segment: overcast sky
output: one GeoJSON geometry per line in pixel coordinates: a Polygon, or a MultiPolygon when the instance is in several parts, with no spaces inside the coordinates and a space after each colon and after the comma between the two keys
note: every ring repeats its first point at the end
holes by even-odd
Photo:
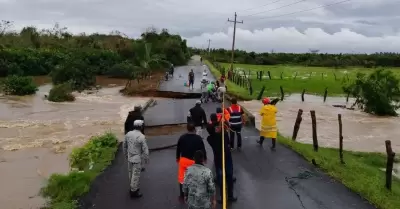
{"type": "Polygon", "coordinates": [[[185,1],[181,0],[53,0],[0,0],[0,19],[14,21],[14,29],[18,30],[27,25],[32,25],[42,28],[49,28],[57,21],[62,26],[68,27],[69,31],[75,33],[85,32],[90,33],[98,32],[105,33],[115,30],[120,31],[131,37],[136,37],[148,27],[167,28],[173,33],[178,33],[187,39],[190,46],[207,48],[207,39],[211,39],[211,48],[231,48],[233,23],[227,23],[228,18],[233,19],[235,10],[238,14],[238,20],[243,20],[245,24],[238,24],[236,38],[236,48],[259,52],[271,51],[280,52],[305,52],[311,49],[317,49],[323,52],[372,52],[385,51],[400,52],[400,0],[353,0],[327,7],[309,10],[322,5],[345,1],[342,0],[217,0],[185,1]],[[287,14],[305,10],[309,11],[289,15],[287,14]]]}

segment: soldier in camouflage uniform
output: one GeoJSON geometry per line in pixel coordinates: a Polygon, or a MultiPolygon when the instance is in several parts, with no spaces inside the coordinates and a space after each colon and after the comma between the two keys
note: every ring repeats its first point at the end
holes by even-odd
{"type": "Polygon", "coordinates": [[[144,135],[142,134],[141,129],[143,124],[143,120],[134,120],[134,130],[130,131],[126,134],[125,139],[123,143],[123,147],[124,153],[128,162],[128,167],[130,186],[130,193],[131,197],[139,198],[143,195],[140,192],[140,177],[142,166],[142,161],[148,163],[149,157],[149,152],[146,140],[144,135]]]}
{"type": "Polygon", "coordinates": [[[184,179],[183,190],[186,202],[188,205],[188,209],[211,209],[216,207],[216,199],[215,194],[216,192],[212,172],[211,170],[203,165],[204,159],[204,153],[200,150],[195,153],[194,160],[195,158],[195,163],[187,169],[184,179]]]}

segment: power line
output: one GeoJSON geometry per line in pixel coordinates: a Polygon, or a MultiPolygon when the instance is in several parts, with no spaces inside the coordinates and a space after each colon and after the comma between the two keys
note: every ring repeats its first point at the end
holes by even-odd
{"type": "Polygon", "coordinates": [[[300,3],[305,1],[307,0],[302,0],[289,4],[276,8],[260,12],[255,13],[248,15],[243,16],[243,17],[247,17],[252,16],[263,13],[272,11],[287,7],[300,3]]]}
{"type": "Polygon", "coordinates": [[[260,6],[247,9],[243,10],[239,10],[239,12],[249,11],[252,10],[267,6],[281,1],[283,0],[276,0],[276,1],[265,4],[260,6]]]}
{"type": "Polygon", "coordinates": [[[343,3],[350,1],[352,0],[344,0],[342,1],[341,1],[329,4],[323,5],[316,7],[308,9],[302,10],[296,12],[288,13],[280,15],[264,17],[256,19],[257,20],[263,19],[272,18],[280,17],[294,14],[305,12],[317,9],[331,6],[343,3]]]}

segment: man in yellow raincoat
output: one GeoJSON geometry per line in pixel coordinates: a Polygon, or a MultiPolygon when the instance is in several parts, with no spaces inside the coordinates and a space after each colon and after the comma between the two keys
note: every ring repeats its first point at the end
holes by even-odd
{"type": "Polygon", "coordinates": [[[276,145],[277,132],[276,117],[277,110],[276,106],[271,104],[271,102],[269,98],[265,98],[261,101],[263,102],[263,106],[260,111],[261,120],[260,139],[256,142],[262,145],[265,138],[271,138],[272,140],[272,144],[271,149],[274,150],[276,145]]]}

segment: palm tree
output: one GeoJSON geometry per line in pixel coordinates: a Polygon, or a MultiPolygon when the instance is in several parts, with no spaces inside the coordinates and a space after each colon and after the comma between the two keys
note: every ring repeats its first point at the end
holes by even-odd
{"type": "Polygon", "coordinates": [[[136,60],[138,64],[133,67],[131,75],[127,82],[126,87],[130,87],[131,83],[131,81],[136,79],[139,84],[140,79],[143,79],[147,77],[152,73],[154,69],[170,66],[172,64],[171,63],[164,59],[161,55],[157,54],[152,54],[151,49],[151,43],[144,43],[143,51],[142,49],[137,52],[138,56],[137,55],[136,60]]]}

